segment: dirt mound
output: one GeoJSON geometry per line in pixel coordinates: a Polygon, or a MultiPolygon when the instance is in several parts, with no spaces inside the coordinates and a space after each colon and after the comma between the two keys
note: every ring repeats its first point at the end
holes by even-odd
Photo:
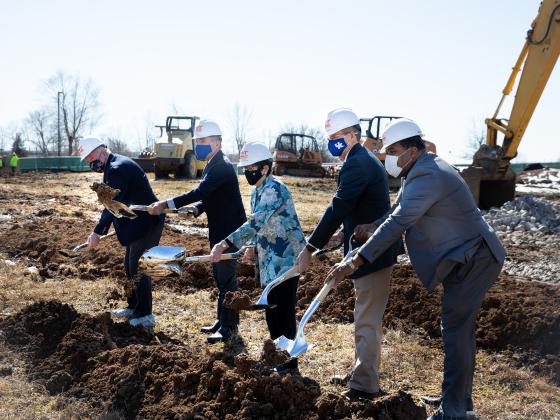
{"type": "Polygon", "coordinates": [[[355,401],[351,402],[338,394],[328,393],[321,395],[316,404],[319,418],[370,418],[387,420],[396,419],[425,419],[427,416],[425,408],[417,406],[410,395],[402,391],[400,391],[395,394],[384,397],[372,403],[361,401],[355,401]]]}
{"type": "Polygon", "coordinates": [[[318,382],[295,373],[280,375],[269,368],[288,360],[289,356],[277,350],[271,340],[265,343],[260,359],[254,359],[245,354],[235,354],[232,349],[213,354],[173,342],[160,334],[154,335],[124,323],[113,323],[106,313],[95,317],[79,314],[70,306],[54,301],[33,304],[17,314],[0,321],[0,328],[10,347],[22,351],[28,362],[28,372],[31,378],[45,384],[47,390],[53,394],[64,392],[67,396],[83,399],[98,409],[100,415],[110,412],[129,418],[208,418],[213,419],[236,418],[331,418],[334,411],[340,419],[373,414],[381,418],[425,418],[425,410],[415,406],[409,395],[401,393],[368,403],[354,403],[332,394],[322,394],[318,382]]]}
{"type": "MultiPolygon", "coordinates": [[[[520,359],[528,362],[533,360],[540,371],[547,371],[556,383],[560,383],[560,310],[560,288],[543,284],[511,280],[506,274],[502,274],[488,292],[483,302],[477,322],[476,338],[478,347],[493,350],[510,350],[520,355],[520,359]]],[[[430,337],[440,337],[440,306],[442,291],[441,286],[430,294],[421,284],[409,263],[398,263],[394,269],[389,300],[384,319],[384,326],[410,331],[421,327],[430,337]]],[[[351,280],[344,280],[321,304],[313,318],[328,322],[353,322],[354,292],[351,280]]],[[[324,277],[330,264],[326,264],[324,268],[316,266],[309,272],[304,275],[298,290],[298,316],[302,314],[311,300],[322,286],[324,277]]]]}
{"type": "Polygon", "coordinates": [[[242,291],[237,291],[233,292],[226,292],[224,302],[224,307],[237,311],[241,311],[250,309],[253,302],[253,300],[249,295],[242,291]]]}
{"type": "Polygon", "coordinates": [[[133,344],[155,344],[171,340],[162,334],[154,335],[141,328],[135,328],[126,323],[114,323],[107,312],[94,317],[77,313],[73,307],[56,301],[42,301],[30,305],[20,312],[0,321],[0,328],[9,346],[17,346],[29,360],[32,366],[29,373],[32,379],[44,382],[48,391],[53,394],[66,390],[84,374],[87,369],[88,359],[104,351],[133,344]]]}

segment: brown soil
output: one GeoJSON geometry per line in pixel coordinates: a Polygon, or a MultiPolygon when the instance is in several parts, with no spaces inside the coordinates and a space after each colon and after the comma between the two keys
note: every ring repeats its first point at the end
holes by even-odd
{"type": "Polygon", "coordinates": [[[89,187],[96,192],[98,199],[99,203],[105,203],[112,200],[114,197],[120,193],[120,190],[111,188],[110,186],[104,183],[95,182],[89,187]]]}
{"type": "Polygon", "coordinates": [[[234,292],[227,292],[225,296],[224,307],[237,311],[248,310],[250,309],[253,302],[252,298],[246,293],[242,291],[236,291],[234,292]]]}
{"type": "MultiPolygon", "coordinates": [[[[488,292],[485,298],[477,321],[476,338],[478,347],[492,350],[513,352],[519,364],[529,365],[537,371],[549,375],[556,384],[560,383],[560,290],[557,286],[511,280],[506,274],[502,274],[488,292]]],[[[389,300],[384,319],[384,326],[409,331],[420,328],[431,337],[441,337],[440,324],[440,304],[442,293],[441,287],[430,293],[422,286],[410,264],[400,263],[394,269],[389,300]]],[[[353,322],[354,292],[352,282],[346,279],[322,302],[313,318],[328,322],[353,322]]],[[[328,264],[322,267],[314,266],[309,273],[305,274],[298,290],[298,313],[301,317],[308,304],[323,285],[323,279],[329,268],[328,264]]]]}
{"type": "Polygon", "coordinates": [[[44,384],[51,394],[64,393],[69,396],[86,400],[102,414],[109,412],[128,418],[208,418],[212,419],[255,418],[332,418],[334,412],[337,418],[344,418],[372,416],[384,419],[418,419],[426,417],[425,410],[415,405],[410,395],[402,392],[375,401],[354,403],[333,394],[322,394],[319,384],[313,380],[295,373],[280,375],[271,371],[270,367],[286,360],[287,355],[276,350],[272,341],[266,341],[260,360],[252,359],[248,355],[223,352],[212,354],[174,342],[161,334],[154,335],[124,323],[113,323],[106,313],[95,317],[79,314],[70,306],[55,301],[35,303],[16,314],[0,321],[0,329],[10,347],[21,352],[28,361],[28,373],[32,379],[44,384]]]}

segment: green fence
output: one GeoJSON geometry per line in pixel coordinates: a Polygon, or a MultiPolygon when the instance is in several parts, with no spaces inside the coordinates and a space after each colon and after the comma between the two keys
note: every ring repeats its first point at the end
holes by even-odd
{"type": "Polygon", "coordinates": [[[28,171],[61,171],[84,172],[91,171],[86,161],[82,162],[78,156],[57,156],[55,157],[34,157],[20,158],[18,164],[18,169],[23,172],[28,171]]]}

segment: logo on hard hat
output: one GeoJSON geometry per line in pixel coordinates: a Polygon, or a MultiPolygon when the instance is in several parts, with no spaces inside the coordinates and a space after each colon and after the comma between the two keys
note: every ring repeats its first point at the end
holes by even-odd
{"type": "Polygon", "coordinates": [[[82,145],[81,147],[80,145],[79,150],[79,154],[82,154],[84,150],[82,145]]]}
{"type": "Polygon", "coordinates": [[[197,132],[202,131],[203,127],[204,126],[200,125],[196,127],[196,130],[197,132]]]}
{"type": "Polygon", "coordinates": [[[325,126],[326,128],[330,128],[331,127],[331,123],[330,119],[325,122],[325,126]]]}
{"type": "Polygon", "coordinates": [[[244,161],[248,159],[248,152],[246,150],[242,150],[240,154],[240,161],[244,161]]]}

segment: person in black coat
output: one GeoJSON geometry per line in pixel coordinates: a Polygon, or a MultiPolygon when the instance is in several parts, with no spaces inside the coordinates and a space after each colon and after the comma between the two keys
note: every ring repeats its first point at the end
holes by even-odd
{"type": "MultiPolygon", "coordinates": [[[[233,166],[221,150],[221,132],[217,123],[209,120],[201,120],[195,131],[195,152],[197,159],[209,161],[203,173],[203,177],[198,187],[186,193],[168,200],[154,203],[150,206],[150,214],[159,215],[167,208],[179,208],[193,203],[193,212],[196,217],[205,212],[208,220],[210,248],[222,241],[246,221],[246,216],[241,197],[237,175],[233,166]]],[[[239,320],[238,312],[222,307],[226,292],[238,290],[236,274],[237,264],[235,260],[213,262],[213,272],[219,292],[217,307],[217,319],[212,326],[202,327],[202,332],[209,333],[208,342],[213,343],[229,340],[236,331],[239,320]]],[[[237,248],[229,247],[222,252],[234,252],[237,248]]]]}
{"type": "MultiPolygon", "coordinates": [[[[297,259],[301,274],[309,267],[312,252],[322,248],[330,242],[330,247],[343,239],[345,255],[349,251],[350,239],[357,226],[373,222],[384,215],[390,208],[387,174],[379,160],[371,155],[360,144],[361,131],[359,118],[350,110],[342,108],[331,112],[325,125],[329,138],[328,147],[330,152],[344,162],[339,175],[337,191],[317,226],[307,241],[307,245],[301,252],[297,259]],[[332,237],[342,224],[343,230],[332,237]]],[[[349,378],[348,384],[349,388],[343,395],[349,398],[370,398],[379,392],[379,371],[382,331],[382,321],[389,294],[389,287],[393,267],[402,244],[397,243],[374,262],[363,266],[351,276],[354,282],[356,298],[354,312],[356,359],[354,369],[349,378]]]]}
{"type": "MultiPolygon", "coordinates": [[[[152,300],[151,277],[138,272],[138,263],[141,256],[146,250],[158,244],[163,230],[164,222],[164,215],[153,216],[141,211],[134,220],[126,217],[117,218],[104,208],[98,223],[87,239],[89,248],[96,248],[101,236],[107,233],[112,224],[115,229],[117,238],[121,244],[126,247],[124,264],[127,277],[135,284],[131,294],[127,297],[128,307],[111,312],[113,317],[128,318],[131,325],[138,325],[151,328],[155,325],[155,319],[152,313],[152,300]]],[[[90,137],[80,141],[80,154],[93,171],[103,173],[103,182],[113,188],[121,191],[113,199],[126,205],[135,204],[141,204],[148,205],[157,199],[142,168],[135,162],[127,157],[112,153],[98,138],[90,137]]]]}

